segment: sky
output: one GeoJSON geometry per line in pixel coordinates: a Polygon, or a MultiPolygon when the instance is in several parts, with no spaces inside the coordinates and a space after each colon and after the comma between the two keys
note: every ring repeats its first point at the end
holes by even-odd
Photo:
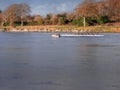
{"type": "Polygon", "coordinates": [[[0,0],[0,9],[3,10],[12,4],[26,3],[27,4],[31,7],[31,15],[41,15],[43,16],[50,13],[59,13],[70,12],[74,10],[75,8],[82,0],[0,0]]]}

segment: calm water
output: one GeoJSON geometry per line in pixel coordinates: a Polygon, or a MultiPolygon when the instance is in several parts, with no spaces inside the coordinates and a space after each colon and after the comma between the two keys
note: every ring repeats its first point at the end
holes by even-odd
{"type": "Polygon", "coordinates": [[[49,33],[0,33],[0,90],[120,90],[120,34],[107,34],[106,33],[104,37],[96,37],[98,38],[93,37],[87,38],[89,37],[73,38],[58,38],[60,39],[51,38],[51,34],[49,33]]]}

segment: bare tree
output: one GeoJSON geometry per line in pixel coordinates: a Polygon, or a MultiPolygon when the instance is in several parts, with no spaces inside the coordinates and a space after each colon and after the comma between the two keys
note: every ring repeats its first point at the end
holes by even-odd
{"type": "Polygon", "coordinates": [[[83,17],[83,24],[85,28],[86,24],[85,22],[86,22],[85,18],[86,20],[86,17],[94,17],[96,15],[97,11],[98,10],[94,7],[96,7],[95,2],[95,0],[84,0],[83,2],[78,5],[75,9],[75,11],[74,11],[77,17],[83,17]]]}
{"type": "Polygon", "coordinates": [[[57,15],[55,15],[53,14],[51,18],[52,24],[54,25],[58,24],[58,19],[57,15]]]}
{"type": "Polygon", "coordinates": [[[37,23],[38,24],[43,24],[43,20],[42,16],[38,15],[35,15],[33,21],[37,23]]]}
{"type": "Polygon", "coordinates": [[[97,1],[93,0],[85,0],[85,1],[81,3],[76,7],[75,12],[76,16],[79,17],[83,17],[84,22],[83,20],[83,22],[85,27],[85,20],[88,16],[89,17],[94,19],[95,18],[99,19],[104,16],[112,18],[111,17],[113,16],[117,18],[120,18],[120,0],[101,0],[97,1]]]}
{"type": "Polygon", "coordinates": [[[75,17],[75,14],[73,13],[68,13],[66,17],[68,21],[72,21],[75,17]]]}
{"type": "Polygon", "coordinates": [[[51,21],[52,15],[50,12],[49,15],[48,13],[44,19],[44,24],[49,25],[53,23],[51,21]]]}
{"type": "Polygon", "coordinates": [[[34,22],[34,16],[28,15],[26,17],[26,22],[30,24],[30,23],[34,22]]]}
{"type": "Polygon", "coordinates": [[[18,10],[18,4],[13,4],[11,5],[4,10],[2,14],[3,18],[3,20],[4,22],[9,21],[10,22],[10,26],[13,26],[14,22],[15,21],[18,10]]]}
{"type": "Polygon", "coordinates": [[[108,0],[108,2],[107,2],[109,6],[109,17],[113,20],[120,20],[120,0],[108,0]]]}
{"type": "Polygon", "coordinates": [[[14,26],[14,23],[17,17],[20,17],[21,19],[21,25],[23,25],[23,20],[27,14],[28,15],[30,12],[30,7],[26,4],[13,4],[11,5],[4,10],[2,14],[3,18],[3,21],[6,22],[6,21],[10,22],[10,26],[14,26]]]}
{"type": "Polygon", "coordinates": [[[23,22],[25,17],[30,14],[30,10],[31,12],[29,5],[28,5],[24,3],[20,4],[19,5],[19,15],[21,19],[21,26],[23,26],[23,22]]]}

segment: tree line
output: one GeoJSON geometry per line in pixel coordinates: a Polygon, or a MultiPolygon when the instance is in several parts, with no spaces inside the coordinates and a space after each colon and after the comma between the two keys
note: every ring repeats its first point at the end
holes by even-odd
{"type": "Polygon", "coordinates": [[[92,0],[84,0],[84,1],[77,5],[75,9],[72,12],[68,13],[64,13],[52,14],[53,13],[48,14],[45,16],[44,17],[40,15],[30,15],[31,10],[30,6],[24,3],[20,4],[13,4],[9,6],[4,10],[2,12],[0,9],[0,22],[2,26],[8,26],[8,25],[12,26],[35,25],[69,25],[84,26],[97,25],[104,24],[110,22],[116,22],[120,21],[120,0],[98,0],[100,1],[92,0]]]}

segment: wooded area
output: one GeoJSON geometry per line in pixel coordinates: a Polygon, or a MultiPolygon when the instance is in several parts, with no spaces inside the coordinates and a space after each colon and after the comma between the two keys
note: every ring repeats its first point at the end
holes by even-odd
{"type": "Polygon", "coordinates": [[[105,23],[118,22],[120,21],[120,0],[98,0],[100,1],[92,0],[84,0],[83,2],[77,5],[75,9],[71,12],[67,13],[68,12],[63,13],[53,14],[52,13],[45,15],[47,16],[35,15],[30,15],[31,10],[30,6],[24,3],[22,4],[13,4],[6,8],[5,10],[1,11],[0,12],[0,22],[2,26],[13,26],[34,25],[68,25],[85,26],[91,26],[105,24],[105,23]]]}

